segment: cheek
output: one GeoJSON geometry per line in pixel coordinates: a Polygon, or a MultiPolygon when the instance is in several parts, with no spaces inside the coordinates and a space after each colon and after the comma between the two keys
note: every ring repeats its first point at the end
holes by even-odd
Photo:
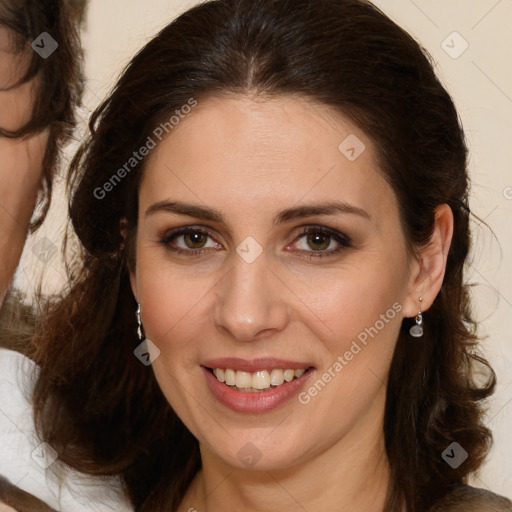
{"type": "MultiPolygon", "coordinates": [[[[317,348],[322,354],[323,365],[298,398],[307,413],[309,426],[314,431],[320,430],[334,438],[347,431],[373,410],[374,414],[381,409],[373,407],[376,400],[385,401],[385,385],[402,320],[399,285],[393,274],[385,274],[377,269],[373,272],[366,266],[367,272],[346,274],[338,286],[333,286],[317,300],[317,310],[322,320],[322,325],[315,333],[323,344],[317,348]]],[[[380,417],[374,416],[372,421],[379,426],[380,417]]],[[[315,294],[310,291],[309,301],[314,300],[315,294]]]]}
{"type": "Polygon", "coordinates": [[[397,253],[393,265],[386,263],[378,251],[360,258],[331,275],[329,282],[319,278],[304,281],[297,293],[317,314],[321,322],[309,323],[309,328],[322,343],[317,343],[323,364],[315,379],[301,396],[301,403],[308,407],[315,418],[330,417],[338,428],[349,428],[350,424],[363,415],[377,395],[382,397],[382,389],[385,384],[402,321],[402,299],[406,281],[402,270],[407,261],[397,253]]]}
{"type": "Polygon", "coordinates": [[[142,258],[138,263],[138,286],[142,320],[146,337],[158,346],[160,353],[152,365],[155,376],[163,393],[177,414],[186,421],[189,428],[196,432],[198,428],[194,421],[193,405],[197,402],[190,403],[190,393],[201,377],[201,371],[198,365],[200,348],[209,332],[207,322],[210,317],[207,310],[208,292],[215,281],[210,285],[203,279],[199,280],[184,276],[177,270],[170,271],[168,264],[159,264],[156,260],[146,261],[142,258]]]}
{"type": "MultiPolygon", "coordinates": [[[[358,339],[364,343],[365,339],[382,335],[382,338],[388,338],[388,331],[397,329],[401,322],[401,302],[406,281],[400,268],[404,268],[405,261],[399,261],[394,267],[387,264],[380,258],[371,255],[361,257],[330,272],[318,272],[302,279],[297,279],[292,285],[297,295],[316,315],[322,321],[317,323],[316,333],[332,351],[347,350],[352,340],[358,339]],[[391,324],[395,329],[388,329],[391,324]]],[[[396,255],[396,260],[401,260],[400,256],[396,255]]],[[[397,337],[391,336],[393,342],[397,337]]]]}
{"type": "MultiPolygon", "coordinates": [[[[276,303],[287,306],[288,315],[284,335],[290,343],[290,354],[299,353],[318,362],[317,376],[304,390],[297,403],[294,424],[288,427],[288,435],[295,436],[314,446],[334,441],[369,412],[377,398],[384,400],[383,389],[401,322],[401,306],[399,302],[403,288],[403,261],[396,255],[394,267],[376,253],[352,260],[335,268],[296,267],[294,272],[282,267],[280,276],[284,286],[273,288],[274,292],[282,295],[276,303]]],[[[225,270],[197,272],[192,265],[186,269],[172,264],[148,250],[141,252],[137,262],[139,295],[142,307],[142,317],[147,337],[157,344],[162,353],[152,366],[165,397],[195,435],[204,434],[204,419],[191,395],[200,396],[198,360],[208,347],[209,340],[219,336],[213,321],[215,309],[222,286],[217,286],[225,270]]],[[[281,428],[267,438],[270,443],[275,443],[278,454],[284,444],[281,428]]],[[[377,426],[379,418],[372,418],[377,426]]]]}
{"type": "Polygon", "coordinates": [[[197,365],[197,360],[192,362],[192,354],[196,351],[198,343],[204,336],[207,320],[212,316],[207,313],[209,293],[216,281],[211,277],[193,277],[191,272],[184,272],[159,258],[149,257],[149,250],[146,256],[142,251],[140,258],[137,262],[139,299],[141,303],[142,319],[146,336],[159,346],[161,353],[162,359],[168,361],[171,366],[187,367],[197,365]]]}
{"type": "Polygon", "coordinates": [[[325,320],[331,327],[334,332],[338,334],[337,338],[343,341],[344,346],[349,341],[358,339],[363,345],[368,336],[375,337],[381,335],[385,338],[387,326],[402,319],[397,313],[397,309],[401,309],[398,300],[400,296],[398,290],[393,287],[393,283],[383,281],[378,283],[368,275],[356,281],[349,281],[333,295],[329,312],[329,318],[325,320]]]}
{"type": "MultiPolygon", "coordinates": [[[[348,350],[352,341],[358,339],[364,344],[365,340],[386,337],[390,324],[398,326],[402,319],[397,304],[403,294],[404,275],[399,269],[404,268],[405,262],[395,255],[395,265],[391,266],[383,261],[370,255],[358,259],[356,263],[344,264],[336,268],[303,267],[293,272],[283,270],[280,278],[284,284],[282,302],[289,306],[290,315],[289,322],[297,321],[301,327],[312,332],[333,355],[348,350]]],[[[156,343],[162,351],[183,351],[183,358],[205,344],[204,338],[212,335],[214,309],[219,291],[216,287],[222,273],[194,270],[192,265],[185,268],[170,263],[162,257],[154,257],[154,252],[141,250],[137,264],[139,296],[142,306],[142,317],[146,335],[156,343]]],[[[274,292],[279,293],[279,286],[274,292]]]]}

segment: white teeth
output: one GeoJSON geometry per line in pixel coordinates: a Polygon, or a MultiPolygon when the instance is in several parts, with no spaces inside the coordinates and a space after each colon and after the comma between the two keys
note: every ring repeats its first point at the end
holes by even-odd
{"type": "Polygon", "coordinates": [[[245,391],[255,391],[268,389],[272,386],[277,386],[282,385],[285,381],[290,382],[295,378],[299,378],[306,372],[305,368],[295,370],[293,369],[274,369],[270,371],[264,370],[260,370],[252,373],[248,372],[229,369],[215,368],[212,372],[218,380],[230,386],[234,386],[239,389],[245,391]]]}
{"type": "Polygon", "coordinates": [[[251,373],[242,371],[236,371],[236,379],[235,383],[236,387],[237,387],[241,389],[246,388],[250,388],[252,380],[251,373]]]}
{"type": "Polygon", "coordinates": [[[285,379],[288,383],[289,382],[293,379],[295,375],[295,371],[292,369],[288,369],[284,371],[284,381],[285,379]]]}
{"type": "Polygon", "coordinates": [[[262,371],[258,371],[252,374],[252,380],[251,387],[257,389],[265,389],[269,388],[271,384],[270,377],[268,371],[264,370],[262,371]]]}
{"type": "Polygon", "coordinates": [[[283,384],[284,380],[284,374],[283,370],[279,369],[273,369],[270,376],[271,385],[276,386],[283,384]]]}
{"type": "Polygon", "coordinates": [[[228,385],[235,385],[236,381],[236,373],[235,371],[230,369],[226,369],[225,372],[225,383],[228,385]]]}

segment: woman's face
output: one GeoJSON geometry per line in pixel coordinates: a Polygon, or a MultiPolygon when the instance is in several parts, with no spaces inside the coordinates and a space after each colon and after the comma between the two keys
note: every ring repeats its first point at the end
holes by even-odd
{"type": "Polygon", "coordinates": [[[188,428],[198,438],[205,453],[232,466],[268,469],[286,468],[302,463],[349,439],[355,445],[380,436],[382,429],[386,379],[403,316],[413,316],[418,298],[412,291],[411,268],[394,193],[379,173],[374,144],[355,125],[323,105],[290,96],[267,100],[233,96],[209,99],[199,103],[150,154],[140,188],[136,268],[131,284],[141,308],[145,335],[161,350],[152,367],[164,395],[188,428]],[[308,369],[298,379],[290,370],[308,369]],[[210,368],[222,369],[215,378],[210,368]],[[240,391],[239,387],[264,389],[240,391]]]}

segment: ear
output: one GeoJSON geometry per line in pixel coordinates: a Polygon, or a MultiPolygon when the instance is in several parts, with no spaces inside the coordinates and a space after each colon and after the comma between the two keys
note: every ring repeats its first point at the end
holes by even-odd
{"type": "Polygon", "coordinates": [[[412,317],[417,315],[420,305],[419,297],[422,297],[421,310],[425,311],[430,308],[441,288],[445,274],[447,258],[453,235],[453,213],[448,204],[442,204],[435,209],[435,225],[429,245],[422,249],[411,264],[409,291],[407,298],[404,302],[403,317],[412,317]]]}
{"type": "MultiPolygon", "coordinates": [[[[139,302],[138,297],[138,291],[136,273],[136,269],[130,269],[129,273],[131,289],[136,301],[139,302]]],[[[123,242],[120,249],[124,249],[126,245],[127,231],[127,224],[128,224],[127,220],[124,216],[120,221],[119,226],[120,233],[122,238],[123,238],[123,242]]]]}

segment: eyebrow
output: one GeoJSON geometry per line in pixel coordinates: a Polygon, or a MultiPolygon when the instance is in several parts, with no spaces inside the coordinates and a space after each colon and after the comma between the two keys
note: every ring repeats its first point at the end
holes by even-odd
{"type": "MultiPolygon", "coordinates": [[[[273,221],[274,225],[278,225],[294,219],[302,218],[320,215],[353,214],[371,221],[371,216],[363,209],[342,201],[334,201],[326,203],[318,203],[292,207],[282,210],[275,216],[273,221]]],[[[177,214],[220,223],[225,223],[225,216],[218,210],[195,204],[165,200],[155,203],[146,209],[145,216],[147,217],[159,212],[164,212],[177,214]]]]}

